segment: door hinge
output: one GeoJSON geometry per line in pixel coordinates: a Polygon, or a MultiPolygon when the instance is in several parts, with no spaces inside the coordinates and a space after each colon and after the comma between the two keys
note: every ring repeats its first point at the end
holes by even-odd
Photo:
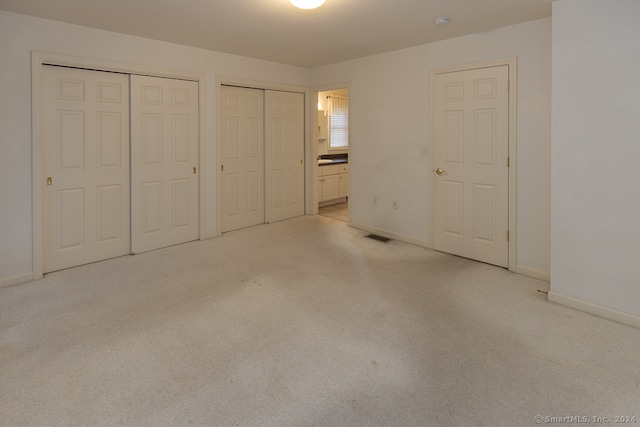
{"type": "Polygon", "coordinates": [[[221,165],[221,171],[224,171],[224,165],[221,165]]]}
{"type": "Polygon", "coordinates": [[[508,156],[507,159],[507,167],[510,167],[510,156],[508,156]]]}
{"type": "Polygon", "coordinates": [[[510,231],[508,230],[507,229],[506,236],[507,241],[510,241],[510,231]]]}
{"type": "Polygon", "coordinates": [[[507,92],[510,93],[510,81],[508,81],[507,84],[507,92]]]}
{"type": "Polygon", "coordinates": [[[197,168],[195,167],[193,167],[193,174],[196,174],[197,172],[197,168]]]}

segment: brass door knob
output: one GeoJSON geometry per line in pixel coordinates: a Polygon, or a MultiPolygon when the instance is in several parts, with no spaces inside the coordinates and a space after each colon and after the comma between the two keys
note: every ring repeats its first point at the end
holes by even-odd
{"type": "Polygon", "coordinates": [[[434,171],[439,175],[443,175],[442,174],[446,173],[446,171],[440,168],[438,168],[434,171]]]}

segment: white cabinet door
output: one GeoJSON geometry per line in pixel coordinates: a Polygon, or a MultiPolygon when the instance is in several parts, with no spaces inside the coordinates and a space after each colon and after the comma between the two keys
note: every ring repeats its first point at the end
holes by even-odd
{"type": "Polygon", "coordinates": [[[434,245],[435,249],[504,267],[508,266],[509,249],[508,236],[508,146],[509,131],[508,126],[509,101],[508,84],[508,65],[488,68],[463,71],[436,75],[434,79],[435,117],[434,194],[435,218],[434,245]]]}
{"type": "Polygon", "coordinates": [[[322,140],[326,140],[328,137],[328,118],[327,111],[323,110],[319,110],[317,115],[318,123],[318,132],[317,139],[322,140]]]}
{"type": "Polygon", "coordinates": [[[43,66],[44,99],[42,104],[44,169],[43,214],[43,273],[123,255],[130,253],[129,140],[129,75],[50,66],[43,66]]]}
{"type": "Polygon", "coordinates": [[[198,82],[133,75],[131,79],[132,190],[132,251],[137,253],[198,239],[199,232],[198,147],[198,82]]]}
{"type": "Polygon", "coordinates": [[[348,195],[349,181],[348,183],[349,178],[348,174],[342,173],[339,176],[339,195],[337,195],[341,198],[344,197],[348,197],[348,195]]]}
{"type": "Polygon", "coordinates": [[[329,175],[322,177],[322,181],[320,197],[320,201],[332,200],[340,197],[339,196],[340,186],[339,175],[329,175]]]}

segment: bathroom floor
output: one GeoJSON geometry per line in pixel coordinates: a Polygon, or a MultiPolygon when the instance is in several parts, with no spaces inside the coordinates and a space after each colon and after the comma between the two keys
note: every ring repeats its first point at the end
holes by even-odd
{"type": "Polygon", "coordinates": [[[348,222],[348,201],[346,202],[340,203],[319,208],[319,215],[335,219],[344,222],[348,222]]]}

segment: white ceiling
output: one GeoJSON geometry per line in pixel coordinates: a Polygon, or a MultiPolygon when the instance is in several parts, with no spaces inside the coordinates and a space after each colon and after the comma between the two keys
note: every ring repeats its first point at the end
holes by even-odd
{"type": "Polygon", "coordinates": [[[551,0],[329,0],[317,11],[301,11],[292,6],[288,0],[0,0],[0,9],[12,12],[185,45],[304,67],[314,67],[419,45],[551,16],[551,0]],[[445,27],[436,27],[431,23],[438,16],[448,16],[451,22],[445,27]]]}

